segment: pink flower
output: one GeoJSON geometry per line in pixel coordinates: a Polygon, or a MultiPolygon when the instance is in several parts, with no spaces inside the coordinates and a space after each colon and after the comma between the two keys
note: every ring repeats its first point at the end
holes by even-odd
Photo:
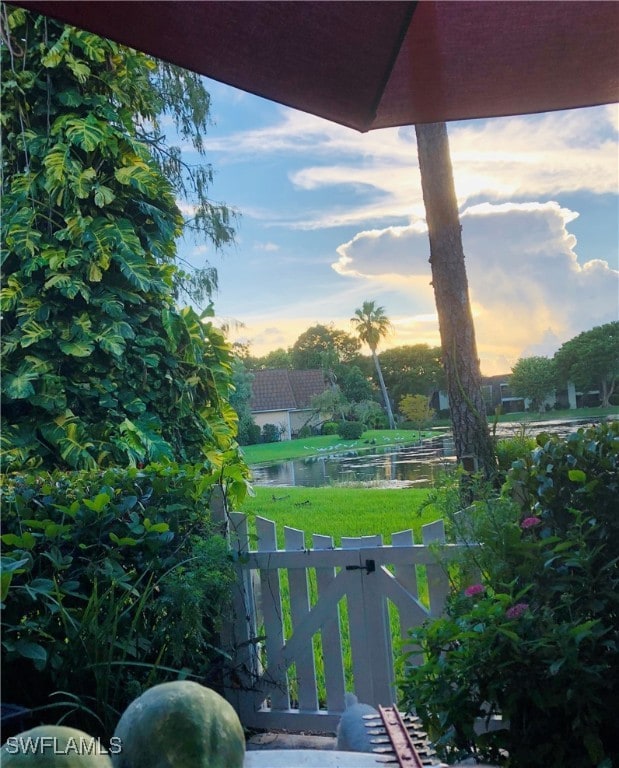
{"type": "Polygon", "coordinates": [[[485,589],[484,585],[479,584],[475,584],[470,586],[465,589],[464,594],[468,597],[472,597],[484,593],[485,589]]]}
{"type": "Polygon", "coordinates": [[[524,519],[521,523],[521,529],[527,529],[536,526],[542,522],[540,518],[535,516],[531,516],[524,519]]]}
{"type": "Polygon", "coordinates": [[[506,612],[506,617],[510,619],[518,619],[528,610],[529,606],[527,603],[517,603],[509,608],[506,612]]]}

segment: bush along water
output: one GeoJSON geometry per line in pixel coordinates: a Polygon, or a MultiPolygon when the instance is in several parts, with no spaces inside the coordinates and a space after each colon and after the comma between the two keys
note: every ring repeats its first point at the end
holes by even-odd
{"type": "MultiPolygon", "coordinates": [[[[138,468],[14,475],[3,479],[2,558],[2,681],[5,700],[36,710],[40,721],[60,720],[100,736],[109,736],[124,707],[146,688],[162,681],[184,677],[217,685],[225,656],[218,648],[218,631],[230,615],[229,601],[234,574],[226,542],[216,528],[208,509],[214,486],[233,468],[214,474],[194,465],[161,464],[138,468]]],[[[243,493],[244,478],[227,477],[226,491],[233,497],[243,493]]]]}
{"type": "Polygon", "coordinates": [[[602,768],[619,765],[619,732],[615,724],[619,705],[619,480],[618,476],[619,426],[616,422],[579,430],[565,439],[539,434],[536,449],[513,462],[500,496],[475,502],[467,519],[467,538],[482,545],[467,547],[461,565],[453,575],[453,587],[444,616],[411,632],[414,651],[424,653],[421,666],[407,667],[402,676],[403,705],[418,712],[444,757],[451,760],[468,755],[517,768],[563,768],[567,765],[602,768]],[[500,714],[504,727],[478,735],[480,722],[500,714]]]}

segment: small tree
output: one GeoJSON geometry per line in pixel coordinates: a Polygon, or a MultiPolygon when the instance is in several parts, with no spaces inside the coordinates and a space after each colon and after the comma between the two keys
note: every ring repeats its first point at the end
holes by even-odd
{"type": "Polygon", "coordinates": [[[350,411],[350,404],[338,386],[334,385],[318,395],[312,398],[311,406],[314,413],[329,420],[344,420],[350,411]]]}
{"type": "Polygon", "coordinates": [[[615,321],[584,332],[564,343],[555,355],[554,360],[558,376],[565,382],[571,381],[581,389],[597,388],[600,392],[601,405],[607,408],[610,404],[610,396],[614,393],[619,373],[619,321],[615,321]]]}
{"type": "Polygon", "coordinates": [[[526,358],[520,358],[513,367],[509,383],[511,391],[518,397],[530,399],[534,410],[541,411],[544,400],[555,390],[556,378],[554,362],[545,356],[533,356],[526,358]]]}
{"type": "Polygon", "coordinates": [[[428,397],[424,395],[406,395],[400,400],[399,409],[404,416],[418,428],[419,432],[419,440],[421,440],[421,430],[431,419],[433,415],[433,411],[430,407],[430,402],[428,397]]]}

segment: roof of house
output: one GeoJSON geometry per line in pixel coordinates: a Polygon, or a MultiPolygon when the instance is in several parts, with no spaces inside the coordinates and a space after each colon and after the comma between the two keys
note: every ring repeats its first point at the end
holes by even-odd
{"type": "Polygon", "coordinates": [[[305,370],[271,369],[253,371],[252,394],[250,408],[252,412],[305,409],[310,407],[312,399],[323,392],[327,387],[323,372],[317,369],[305,370]]]}

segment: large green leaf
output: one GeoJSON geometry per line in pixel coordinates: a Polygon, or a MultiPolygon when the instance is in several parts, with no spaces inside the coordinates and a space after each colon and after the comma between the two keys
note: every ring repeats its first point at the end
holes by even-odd
{"type": "Polygon", "coordinates": [[[30,208],[23,208],[13,215],[6,217],[3,223],[5,230],[5,242],[9,249],[14,251],[19,256],[24,259],[35,256],[41,240],[41,233],[36,229],[34,211],[30,208]]]}
{"type": "Polygon", "coordinates": [[[58,343],[59,348],[67,355],[80,358],[90,356],[94,349],[94,343],[89,340],[81,339],[83,340],[59,340],[58,343]]]}
{"type": "Polygon", "coordinates": [[[95,204],[99,207],[104,207],[109,204],[115,200],[115,195],[113,191],[107,186],[103,185],[98,185],[95,191],[94,200],[95,204]]]}
{"type": "Polygon", "coordinates": [[[22,368],[15,374],[5,374],[2,378],[2,392],[13,400],[30,398],[36,392],[31,382],[39,377],[39,374],[35,371],[22,368]]]}
{"type": "Polygon", "coordinates": [[[20,326],[21,336],[20,344],[22,348],[28,347],[52,335],[52,329],[48,327],[44,327],[33,319],[29,319],[20,326]]]}
{"type": "Polygon", "coordinates": [[[95,150],[98,146],[108,138],[110,131],[104,124],[99,122],[93,115],[89,115],[85,118],[77,118],[67,121],[66,128],[66,135],[68,140],[73,144],[78,146],[88,152],[95,150]]]}
{"type": "Polygon", "coordinates": [[[93,457],[89,451],[94,448],[94,444],[85,438],[84,430],[77,423],[67,423],[64,436],[58,440],[61,456],[71,467],[78,468],[89,468],[93,469],[97,466],[93,457]]]}
{"type": "Polygon", "coordinates": [[[86,199],[89,195],[93,187],[94,180],[96,179],[96,172],[94,168],[90,167],[81,172],[74,182],[73,186],[76,196],[81,199],[86,199]]]}

